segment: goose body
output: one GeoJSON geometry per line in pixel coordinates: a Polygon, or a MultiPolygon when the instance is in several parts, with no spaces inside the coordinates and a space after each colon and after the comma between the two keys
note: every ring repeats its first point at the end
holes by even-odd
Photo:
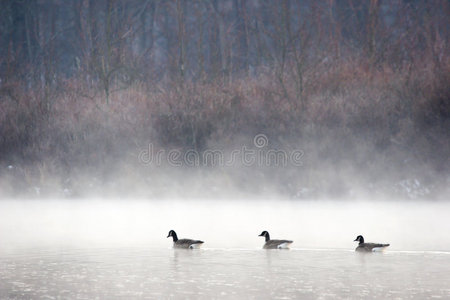
{"type": "Polygon", "coordinates": [[[172,237],[173,239],[173,247],[176,248],[189,249],[193,249],[200,248],[200,247],[204,242],[200,240],[186,239],[178,239],[176,232],[174,230],[170,230],[168,235],[167,238],[172,237]]]}
{"type": "Polygon", "coordinates": [[[360,252],[371,252],[376,248],[382,248],[387,247],[391,244],[372,243],[365,243],[362,235],[360,235],[353,241],[358,241],[359,243],[355,250],[355,251],[360,252]]]}
{"type": "Polygon", "coordinates": [[[269,233],[267,231],[263,231],[259,236],[264,236],[265,238],[265,243],[263,247],[265,249],[288,249],[289,247],[293,242],[292,240],[271,240],[270,237],[269,233]]]}

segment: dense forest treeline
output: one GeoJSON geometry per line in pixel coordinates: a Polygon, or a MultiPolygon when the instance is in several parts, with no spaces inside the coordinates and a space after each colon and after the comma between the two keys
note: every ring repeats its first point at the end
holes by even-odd
{"type": "MultiPolygon", "coordinates": [[[[166,185],[180,177],[185,180],[184,170],[167,170],[143,165],[136,157],[150,143],[158,149],[204,150],[215,149],[230,151],[242,144],[251,143],[254,135],[262,133],[268,137],[270,147],[278,149],[301,149],[305,154],[303,167],[271,167],[188,170],[194,179],[209,177],[207,186],[214,190],[221,186],[255,192],[263,181],[272,190],[294,196],[319,197],[325,194],[348,196],[358,187],[370,192],[378,189],[397,190],[403,188],[417,190],[416,196],[428,196],[446,189],[449,180],[450,126],[450,66],[449,51],[450,5],[448,1],[364,0],[297,1],[217,0],[206,1],[116,0],[48,0],[8,1],[0,1],[0,192],[6,195],[58,189],[78,196],[91,184],[118,186],[125,194],[142,186],[149,187],[145,195],[164,195],[166,185]]],[[[198,183],[193,179],[180,185],[180,192],[198,183]]]]}

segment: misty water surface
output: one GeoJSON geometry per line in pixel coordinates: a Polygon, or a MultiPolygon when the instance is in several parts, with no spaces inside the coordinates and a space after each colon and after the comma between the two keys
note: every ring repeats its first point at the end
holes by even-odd
{"type": "Polygon", "coordinates": [[[447,236],[450,228],[448,217],[450,205],[446,203],[362,202],[216,201],[78,201],[30,201],[0,201],[0,299],[207,299],[218,298],[265,299],[408,298],[417,299],[450,297],[446,276],[450,270],[450,243],[447,236]],[[170,239],[166,238],[169,229],[175,229],[180,237],[197,238],[206,241],[202,250],[174,250],[170,239]],[[352,240],[359,234],[363,234],[367,241],[392,243],[384,253],[360,254],[353,251],[356,245],[352,240]],[[268,230],[274,238],[287,238],[295,240],[291,250],[262,250],[263,239],[257,235],[263,230],[268,230]]]}

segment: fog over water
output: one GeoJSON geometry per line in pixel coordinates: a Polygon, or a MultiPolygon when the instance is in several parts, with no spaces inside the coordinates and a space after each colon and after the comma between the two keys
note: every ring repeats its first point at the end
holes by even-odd
{"type": "Polygon", "coordinates": [[[204,248],[239,248],[254,249],[262,246],[263,238],[256,236],[263,230],[268,230],[273,238],[282,238],[294,240],[293,248],[303,248],[352,249],[356,246],[353,240],[359,234],[365,235],[366,241],[392,244],[388,250],[423,250],[450,251],[450,241],[448,237],[450,204],[446,202],[383,201],[379,202],[355,201],[285,201],[261,200],[255,201],[227,200],[172,200],[156,201],[134,200],[100,200],[96,199],[72,201],[54,200],[0,201],[0,249],[56,246],[67,247],[136,246],[167,248],[171,246],[171,241],[165,237],[170,229],[176,230],[179,236],[205,240],[204,248]]]}
{"type": "Polygon", "coordinates": [[[0,299],[350,299],[405,299],[450,298],[447,277],[450,267],[449,212],[450,204],[446,202],[404,202],[330,201],[216,200],[171,200],[159,201],[137,200],[56,200],[0,201],[0,299]],[[180,238],[203,239],[205,243],[201,250],[172,249],[172,240],[165,237],[170,229],[176,230],[180,238]],[[268,230],[273,238],[294,239],[291,250],[262,250],[263,238],[257,235],[263,230],[268,230]],[[385,251],[367,254],[355,252],[355,237],[362,233],[368,242],[391,243],[385,251]]]}

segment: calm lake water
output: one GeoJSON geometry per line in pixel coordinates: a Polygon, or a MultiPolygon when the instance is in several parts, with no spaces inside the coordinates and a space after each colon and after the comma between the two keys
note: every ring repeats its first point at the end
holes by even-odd
{"type": "Polygon", "coordinates": [[[450,263],[448,204],[349,203],[233,202],[214,203],[196,202],[122,202],[0,201],[0,299],[346,299],[350,298],[363,299],[450,299],[450,287],[448,278],[450,263]],[[169,229],[176,229],[180,237],[205,239],[204,248],[197,250],[176,250],[171,248],[171,240],[166,238],[169,229]],[[365,234],[367,241],[392,243],[385,252],[365,254],[353,252],[356,245],[353,241],[357,234],[365,234]],[[262,250],[263,239],[257,236],[263,230],[269,230],[274,238],[290,238],[294,240],[291,250],[262,250]]]}
{"type": "Polygon", "coordinates": [[[391,252],[364,254],[341,250],[290,250],[218,249],[186,250],[135,248],[115,248],[111,249],[98,249],[32,250],[0,255],[0,299],[194,299],[346,299],[350,298],[411,299],[450,298],[450,286],[448,281],[450,253],[391,252]]]}

